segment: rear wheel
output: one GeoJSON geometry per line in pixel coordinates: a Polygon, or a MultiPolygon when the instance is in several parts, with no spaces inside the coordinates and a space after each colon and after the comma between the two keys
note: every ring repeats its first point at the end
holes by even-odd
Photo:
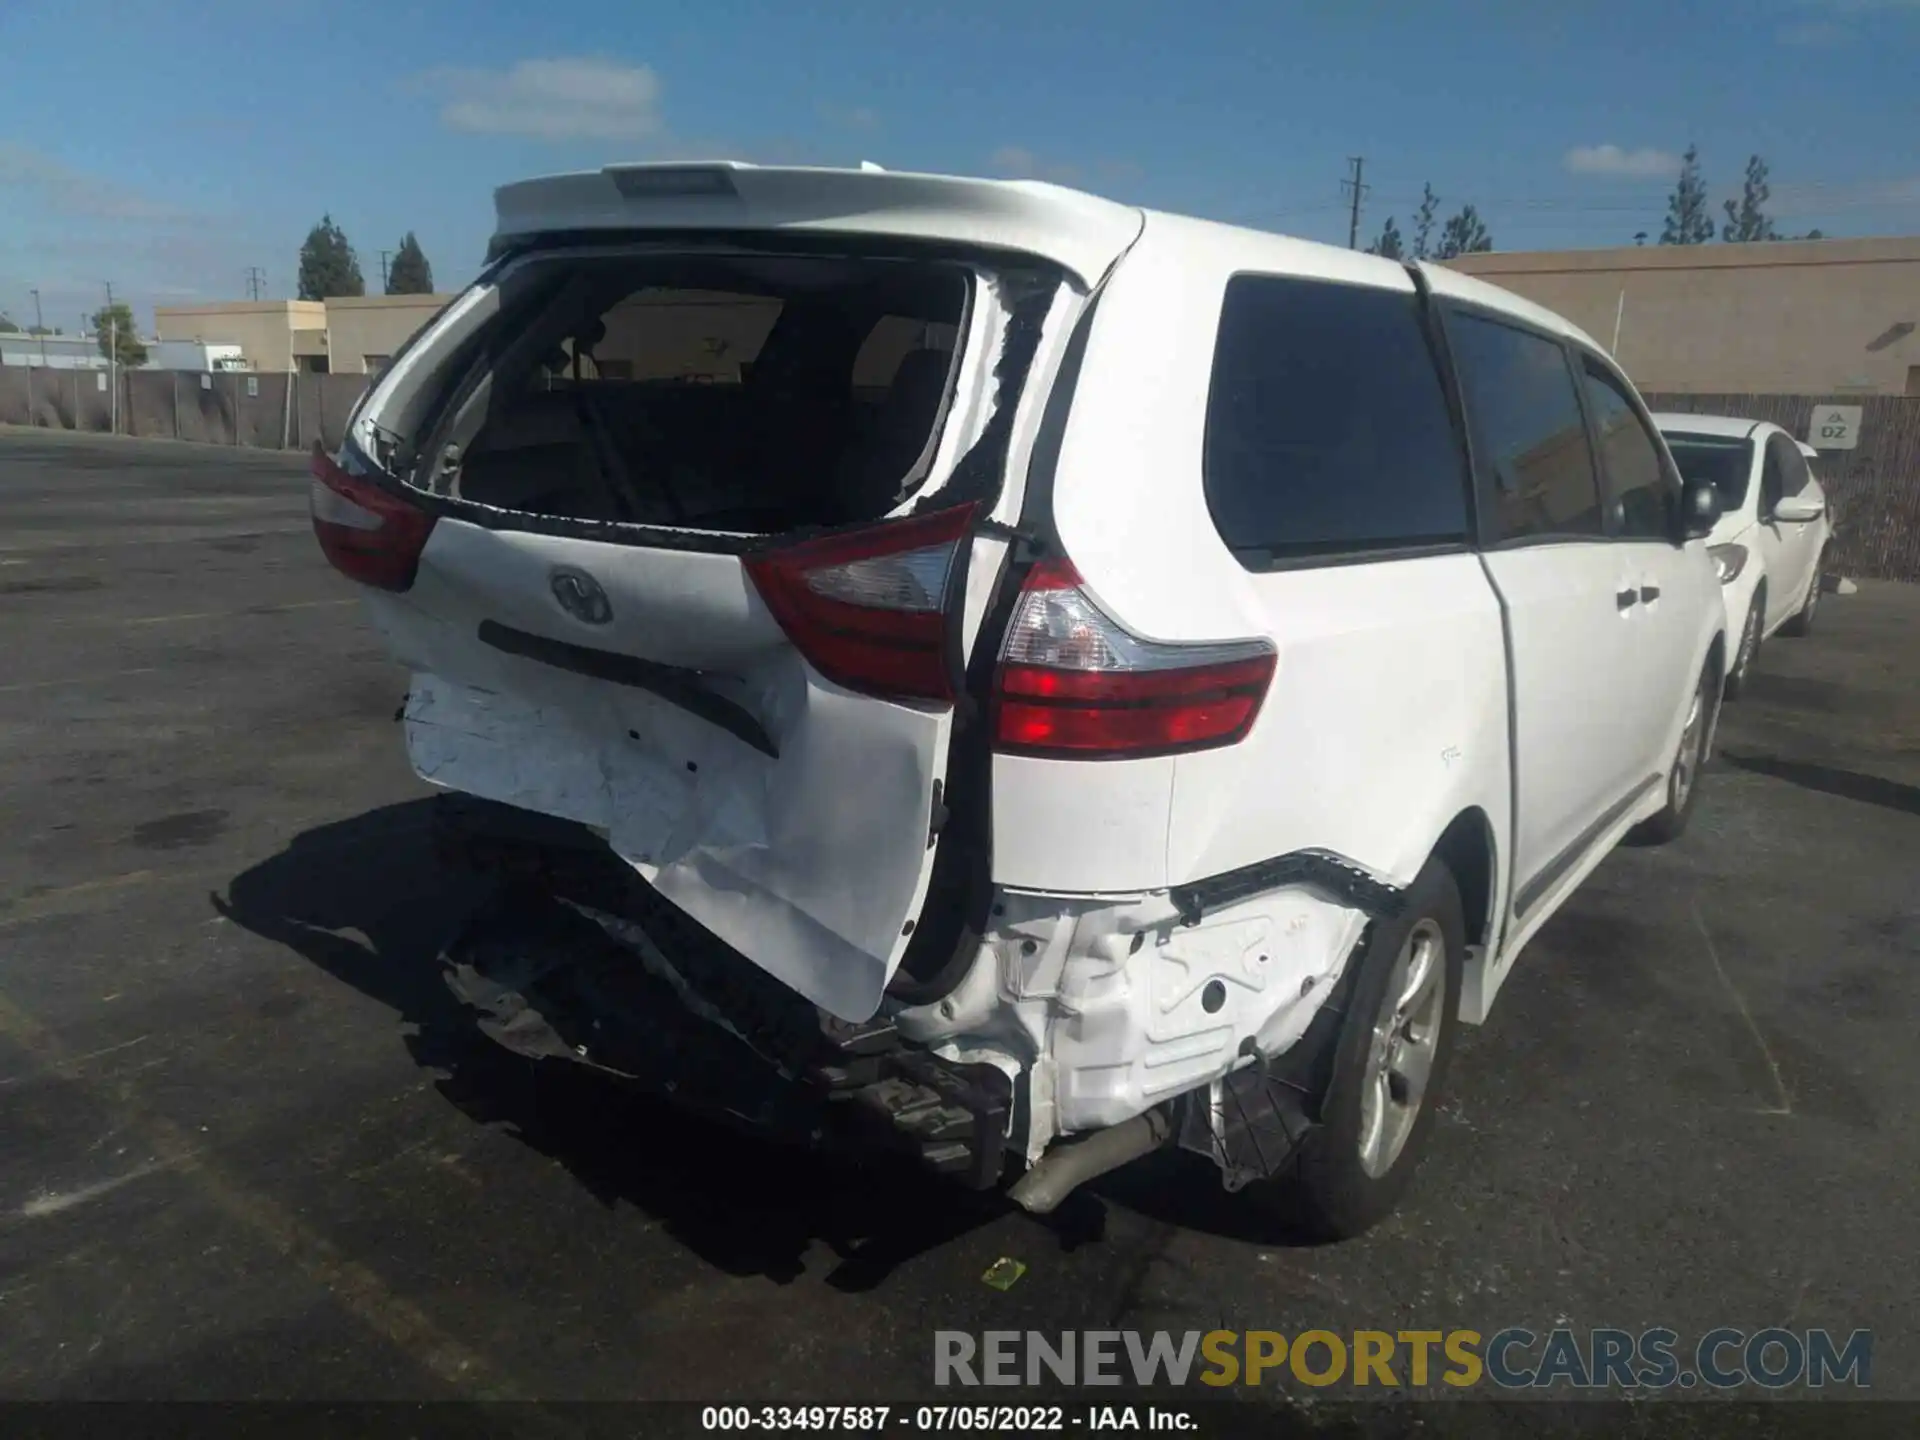
{"type": "Polygon", "coordinates": [[[1290,1168],[1263,1187],[1267,1198],[1311,1238],[1329,1241],[1354,1237],[1379,1224],[1397,1205],[1419,1164],[1451,1059],[1466,940],[1462,905],[1456,880],[1442,860],[1433,857],[1408,889],[1403,914],[1393,920],[1377,922],[1360,956],[1318,1126],[1301,1143],[1290,1168]]]}
{"type": "Polygon", "coordinates": [[[1686,829],[1697,799],[1699,777],[1707,759],[1715,721],[1715,697],[1719,688],[1714,671],[1710,666],[1696,687],[1676,753],[1666,779],[1666,802],[1661,811],[1634,828],[1630,838],[1641,844],[1662,844],[1677,838],[1686,829]]]}
{"type": "Polygon", "coordinates": [[[1822,566],[1825,560],[1823,555],[1816,559],[1811,579],[1802,605],[1796,614],[1781,627],[1781,634],[1800,638],[1810,633],[1822,590],[1822,566]]]}
{"type": "Polygon", "coordinates": [[[1763,587],[1757,590],[1751,603],[1741,635],[1739,647],[1725,683],[1723,692],[1726,699],[1738,699],[1745,691],[1761,644],[1766,593],[1763,587]]]}

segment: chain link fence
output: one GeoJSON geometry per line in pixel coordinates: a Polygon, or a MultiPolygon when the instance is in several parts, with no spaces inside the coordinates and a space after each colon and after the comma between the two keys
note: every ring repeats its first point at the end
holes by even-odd
{"type": "Polygon", "coordinates": [[[308,450],[316,440],[331,450],[342,442],[347,419],[364,390],[368,377],[355,375],[213,373],[167,370],[124,370],[111,380],[105,370],[64,370],[34,367],[0,367],[0,424],[6,424],[257,448],[308,450]]]}
{"type": "MultiPolygon", "coordinates": [[[[347,419],[367,384],[367,377],[352,375],[206,373],[158,370],[121,371],[117,406],[105,371],[0,367],[0,423],[259,448],[307,450],[317,441],[330,450],[341,444],[347,419]]],[[[1857,449],[1823,452],[1815,466],[1833,507],[1836,530],[1827,568],[1857,578],[1920,582],[1920,397],[1691,394],[1652,394],[1644,397],[1654,410],[1727,415],[1771,421],[1804,439],[1815,407],[1827,403],[1859,405],[1863,411],[1857,449]]]]}

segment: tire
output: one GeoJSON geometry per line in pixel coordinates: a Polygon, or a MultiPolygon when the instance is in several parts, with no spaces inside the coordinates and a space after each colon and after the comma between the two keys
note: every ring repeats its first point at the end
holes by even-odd
{"type": "Polygon", "coordinates": [[[1822,589],[1824,554],[1816,558],[1811,579],[1801,609],[1780,628],[1781,634],[1793,637],[1804,637],[1811,632],[1822,589]]]}
{"type": "Polygon", "coordinates": [[[1674,759],[1666,777],[1666,800],[1663,809],[1634,828],[1629,837],[1635,844],[1650,845],[1664,844],[1678,838],[1685,831],[1697,802],[1700,774],[1708,757],[1717,720],[1716,696],[1721,688],[1711,667],[1700,676],[1674,759]]]}
{"type": "Polygon", "coordinates": [[[1754,594],[1742,632],[1739,646],[1723,687],[1723,697],[1728,700],[1738,699],[1746,692],[1754,665],[1761,647],[1764,622],[1766,592],[1763,584],[1754,594]]]}
{"type": "Polygon", "coordinates": [[[1255,1190],[1306,1239],[1329,1242],[1357,1237],[1385,1219],[1401,1200],[1420,1162],[1452,1059],[1466,940],[1462,904],[1457,883],[1444,861],[1431,857],[1406,893],[1406,909],[1396,919],[1375,922],[1360,954],[1317,1126],[1302,1141],[1287,1169],[1255,1190]],[[1422,1058],[1426,1072],[1410,1106],[1405,1103],[1411,1062],[1422,1058]],[[1426,980],[1408,1006],[1407,966],[1425,964],[1426,980]],[[1380,1135],[1365,1156],[1375,1114],[1380,1116],[1380,1135]],[[1409,1070],[1394,1070],[1395,1058],[1409,1070]]]}

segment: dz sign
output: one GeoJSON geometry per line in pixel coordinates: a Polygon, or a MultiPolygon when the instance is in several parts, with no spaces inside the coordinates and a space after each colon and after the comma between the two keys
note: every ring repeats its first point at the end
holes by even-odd
{"type": "Polygon", "coordinates": [[[1808,443],[1820,451],[1852,450],[1857,447],[1861,422],[1862,406],[1820,405],[1815,408],[1809,427],[1808,443]]]}

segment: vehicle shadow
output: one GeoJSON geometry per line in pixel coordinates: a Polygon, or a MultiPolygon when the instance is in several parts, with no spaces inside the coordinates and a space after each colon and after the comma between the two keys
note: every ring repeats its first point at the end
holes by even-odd
{"type": "Polygon", "coordinates": [[[1812,790],[1912,815],[1920,815],[1920,787],[1825,765],[1723,751],[1719,758],[1729,766],[1778,779],[1812,790]]]}
{"type": "MultiPolygon", "coordinates": [[[[440,952],[490,892],[486,882],[443,866],[432,852],[430,798],[390,806],[298,835],[279,853],[239,874],[210,902],[223,917],[301,955],[327,973],[391,1009],[408,1030],[405,1043],[417,1064],[438,1074],[438,1092],[478,1124],[502,1129],[560,1165],[602,1203],[630,1202],[708,1263],[733,1276],[761,1275],[783,1284],[801,1277],[808,1249],[822,1242],[837,1260],[826,1283],[853,1293],[878,1287],[895,1268],[1008,1213],[1003,1195],[961,1190],[890,1156],[859,1158],[803,1150],[724,1130],[584,1067],[523,1059],[484,1036],[441,978],[440,952]]],[[[1103,1236],[1103,1216],[1090,1198],[1064,1206],[1049,1225],[1067,1249],[1103,1236]]]]}

